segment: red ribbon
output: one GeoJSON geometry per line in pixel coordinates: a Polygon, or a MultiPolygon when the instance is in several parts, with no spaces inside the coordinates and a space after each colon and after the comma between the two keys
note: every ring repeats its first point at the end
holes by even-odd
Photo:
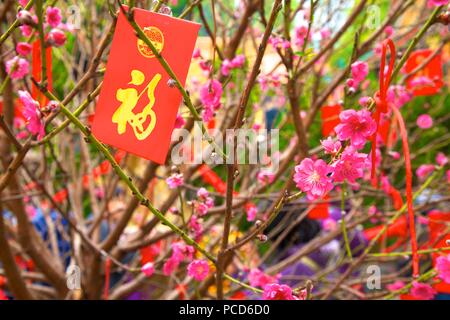
{"type": "MultiPolygon", "coordinates": [[[[376,171],[376,143],[377,135],[379,130],[380,118],[380,113],[387,113],[389,105],[387,101],[387,94],[391,79],[394,67],[396,52],[394,43],[391,39],[387,39],[382,44],[382,52],[379,77],[380,77],[380,90],[375,94],[376,110],[374,115],[377,125],[377,129],[372,138],[372,166],[371,174],[372,182],[375,187],[377,186],[377,180],[375,175],[376,171]],[[387,72],[385,74],[385,68],[387,48],[389,48],[391,55],[387,72]]],[[[391,108],[399,126],[400,133],[402,140],[404,158],[405,162],[406,176],[406,195],[411,243],[413,266],[413,277],[419,277],[419,262],[417,241],[416,237],[412,195],[412,172],[410,158],[410,153],[407,138],[407,132],[403,118],[399,110],[394,105],[391,108]]]]}
{"type": "Polygon", "coordinates": [[[109,257],[107,257],[105,263],[105,278],[104,295],[104,299],[107,300],[108,300],[109,295],[110,277],[111,261],[109,257]]]}

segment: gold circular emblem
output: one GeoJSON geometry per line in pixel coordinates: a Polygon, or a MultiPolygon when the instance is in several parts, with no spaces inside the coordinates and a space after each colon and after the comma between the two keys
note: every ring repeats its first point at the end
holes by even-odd
{"type": "MultiPolygon", "coordinates": [[[[146,35],[156,49],[159,54],[163,49],[164,45],[164,37],[162,32],[157,27],[151,26],[149,27],[145,27],[143,30],[146,35]]],[[[138,38],[137,42],[137,46],[140,53],[145,57],[149,58],[153,58],[155,56],[154,55],[150,48],[146,45],[144,41],[138,38]]]]}

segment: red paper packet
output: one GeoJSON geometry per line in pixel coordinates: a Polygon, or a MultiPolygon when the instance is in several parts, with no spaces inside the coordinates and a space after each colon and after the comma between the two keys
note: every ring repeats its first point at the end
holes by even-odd
{"type": "MultiPolygon", "coordinates": [[[[101,141],[126,151],[161,164],[165,162],[176,117],[182,96],[177,88],[168,86],[169,76],[160,63],[143,41],[137,38],[133,29],[121,11],[118,17],[116,29],[112,42],[111,51],[106,68],[105,76],[98,102],[92,128],[93,134],[101,141]]],[[[134,14],[135,20],[144,31],[175,73],[183,86],[185,82],[200,25],[199,24],[136,8],[134,14]]]]}

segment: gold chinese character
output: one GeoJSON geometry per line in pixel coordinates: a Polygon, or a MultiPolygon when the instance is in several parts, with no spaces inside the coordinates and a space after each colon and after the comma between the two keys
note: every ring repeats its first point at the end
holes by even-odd
{"type": "MultiPolygon", "coordinates": [[[[112,118],[112,122],[117,124],[117,130],[118,134],[122,134],[126,132],[127,128],[127,124],[131,126],[137,139],[140,140],[144,140],[150,135],[154,128],[157,120],[156,115],[152,108],[155,102],[155,97],[154,92],[156,87],[161,79],[161,74],[156,74],[140,94],[135,88],[119,88],[116,93],[116,99],[121,102],[121,104],[114,113],[112,118]],[[134,113],[133,111],[144,92],[147,92],[147,96],[149,100],[148,104],[144,108],[140,113],[134,113]]],[[[139,86],[145,81],[145,76],[140,70],[131,70],[131,80],[128,84],[139,86]]]]}

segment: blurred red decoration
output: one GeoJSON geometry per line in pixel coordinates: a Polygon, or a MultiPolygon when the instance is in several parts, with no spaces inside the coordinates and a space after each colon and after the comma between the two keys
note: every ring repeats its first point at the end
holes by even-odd
{"type": "MultiPolygon", "coordinates": [[[[39,82],[42,78],[42,66],[41,45],[40,41],[36,40],[33,44],[32,51],[32,75],[35,80],[39,82]]],[[[51,46],[46,48],[46,68],[47,88],[49,91],[53,91],[52,84],[52,50],[51,46]]],[[[32,97],[37,101],[38,101],[41,107],[47,105],[48,99],[41,92],[37,86],[32,83],[32,97]]]]}
{"type": "MultiPolygon", "coordinates": [[[[439,92],[440,89],[443,85],[442,54],[438,53],[420,70],[407,79],[406,84],[408,90],[412,91],[414,96],[422,96],[433,95],[439,92]],[[416,79],[420,77],[428,77],[433,83],[433,85],[426,85],[419,87],[413,86],[415,78],[416,79]]],[[[410,73],[425,62],[434,52],[432,49],[424,49],[422,50],[418,50],[412,53],[405,64],[404,70],[406,74],[410,73]]]]}
{"type": "Polygon", "coordinates": [[[328,106],[324,106],[320,109],[321,111],[322,129],[322,133],[323,137],[326,137],[330,135],[335,135],[334,129],[340,122],[339,115],[342,110],[342,109],[341,105],[337,104],[335,105],[328,106]]]}

